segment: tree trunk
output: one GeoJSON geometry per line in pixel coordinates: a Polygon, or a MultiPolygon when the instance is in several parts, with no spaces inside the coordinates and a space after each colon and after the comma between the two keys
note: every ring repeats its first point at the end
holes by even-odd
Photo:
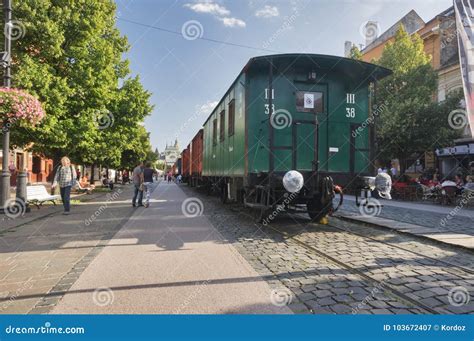
{"type": "Polygon", "coordinates": [[[406,161],[407,163],[406,157],[399,157],[400,169],[400,175],[401,175],[405,174],[406,168],[406,161]]]}
{"type": "Polygon", "coordinates": [[[95,164],[91,164],[91,170],[90,183],[93,184],[94,184],[95,180],[95,164]]]}
{"type": "MultiPolygon", "coordinates": [[[[53,158],[53,170],[50,176],[51,176],[50,180],[52,184],[53,182],[57,172],[61,164],[61,160],[62,156],[60,153],[61,152],[55,152],[53,158]]],[[[51,193],[52,195],[59,194],[59,186],[55,187],[57,188],[51,190],[51,193]]]]}

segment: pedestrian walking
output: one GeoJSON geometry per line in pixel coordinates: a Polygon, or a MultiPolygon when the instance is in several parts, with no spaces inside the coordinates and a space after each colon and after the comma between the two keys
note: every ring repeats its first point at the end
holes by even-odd
{"type": "Polygon", "coordinates": [[[134,195],[132,201],[132,206],[136,208],[137,199],[138,197],[138,206],[143,206],[142,200],[143,198],[143,172],[144,164],[142,161],[139,165],[134,168],[132,175],[132,179],[134,186],[134,195]]]}
{"type": "Polygon", "coordinates": [[[148,208],[149,206],[150,197],[151,191],[153,184],[153,178],[155,173],[154,169],[151,168],[151,162],[147,162],[143,171],[144,188],[145,194],[145,208],[148,208]]]}
{"type": "Polygon", "coordinates": [[[81,179],[81,172],[79,167],[78,166],[76,170],[77,178],[76,177],[77,181],[80,181],[81,179]]]}
{"type": "Polygon", "coordinates": [[[75,170],[72,166],[69,158],[65,156],[61,160],[61,164],[56,172],[52,186],[53,190],[59,184],[61,197],[63,204],[64,210],[63,215],[70,215],[70,198],[71,188],[76,185],[77,181],[77,175],[75,170]]]}
{"type": "Polygon", "coordinates": [[[172,179],[172,174],[170,171],[168,174],[168,183],[171,183],[172,179]]]}

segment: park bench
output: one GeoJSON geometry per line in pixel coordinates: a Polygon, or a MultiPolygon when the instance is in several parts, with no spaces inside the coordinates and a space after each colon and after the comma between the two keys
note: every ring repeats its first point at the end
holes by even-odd
{"type": "Polygon", "coordinates": [[[77,193],[84,193],[91,194],[93,190],[92,188],[88,187],[82,187],[80,183],[78,181],[77,184],[76,189],[75,189],[77,193]]]}
{"type": "Polygon", "coordinates": [[[58,195],[50,195],[47,191],[46,187],[42,185],[35,185],[33,186],[27,186],[27,202],[32,204],[34,205],[39,209],[41,205],[45,202],[52,202],[55,206],[56,204],[55,200],[56,201],[61,197],[58,195]]]}

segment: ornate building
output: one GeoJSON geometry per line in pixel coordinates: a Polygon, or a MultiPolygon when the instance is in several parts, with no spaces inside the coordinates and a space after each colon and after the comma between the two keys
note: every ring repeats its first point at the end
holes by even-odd
{"type": "MultiPolygon", "coordinates": [[[[369,62],[379,59],[387,43],[394,41],[395,33],[401,24],[409,34],[419,33],[424,45],[424,51],[431,56],[431,64],[438,74],[438,87],[436,97],[437,102],[443,102],[449,93],[463,89],[463,83],[459,58],[455,14],[454,7],[450,7],[427,22],[425,22],[413,9],[384,32],[380,34],[378,22],[369,21],[364,28],[367,35],[365,45],[361,51],[363,61],[369,62]]],[[[456,147],[443,148],[436,151],[437,161],[434,153],[430,151],[425,153],[425,168],[438,168],[442,175],[447,175],[459,167],[467,167],[468,162],[474,160],[474,143],[467,125],[463,132],[463,137],[455,142],[456,147]]],[[[353,43],[348,41],[345,44],[345,56],[349,56],[353,43]]]]}
{"type": "Polygon", "coordinates": [[[164,152],[165,156],[165,160],[167,168],[171,168],[180,157],[180,150],[179,145],[177,140],[176,138],[174,145],[170,145],[166,144],[166,147],[164,152]]]}

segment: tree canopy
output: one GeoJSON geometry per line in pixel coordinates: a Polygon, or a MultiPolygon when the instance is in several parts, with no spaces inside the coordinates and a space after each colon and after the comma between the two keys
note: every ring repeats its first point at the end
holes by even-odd
{"type": "Polygon", "coordinates": [[[359,48],[355,45],[354,44],[351,48],[350,53],[350,58],[357,60],[362,60],[362,54],[359,48]]]}
{"type": "Polygon", "coordinates": [[[415,153],[433,150],[449,144],[459,135],[458,131],[451,129],[448,123],[448,114],[459,105],[460,94],[453,94],[443,103],[436,103],[437,83],[437,73],[431,65],[431,57],[424,52],[423,41],[417,33],[410,36],[401,24],[396,33],[394,41],[387,44],[380,59],[377,63],[392,70],[393,74],[379,82],[376,90],[377,106],[383,106],[387,109],[382,111],[377,122],[377,155],[383,159],[399,158],[402,170],[405,165],[405,160],[415,153]]]}
{"type": "Polygon", "coordinates": [[[44,106],[46,116],[37,127],[21,127],[12,130],[12,144],[27,148],[56,161],[63,155],[68,155],[74,162],[92,164],[96,163],[114,167],[125,166],[122,158],[124,150],[131,150],[135,157],[146,155],[151,148],[148,135],[141,124],[152,108],[149,102],[151,94],[143,88],[138,77],[131,79],[128,60],[122,58],[129,47],[126,37],[121,36],[115,22],[116,6],[112,0],[23,0],[14,2],[13,14],[15,19],[21,21],[25,29],[25,36],[13,43],[13,86],[24,89],[37,96],[44,106]]]}

